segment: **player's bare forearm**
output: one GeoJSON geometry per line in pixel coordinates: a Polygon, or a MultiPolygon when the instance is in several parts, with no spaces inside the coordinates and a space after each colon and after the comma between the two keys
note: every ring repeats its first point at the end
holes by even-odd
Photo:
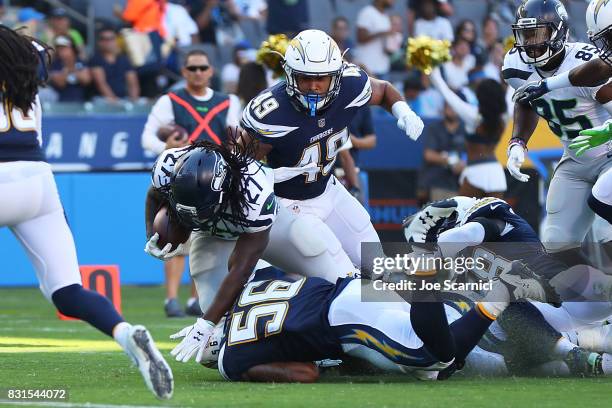
{"type": "Polygon", "coordinates": [[[377,139],[375,134],[369,134],[361,138],[357,137],[351,136],[351,141],[354,147],[362,150],[373,149],[376,145],[377,139]]]}
{"type": "Polygon", "coordinates": [[[286,382],[312,383],[318,380],[319,372],[317,366],[311,362],[274,362],[276,363],[263,364],[252,367],[242,375],[243,380],[255,382],[286,382]]]}
{"type": "Polygon", "coordinates": [[[146,235],[148,239],[152,234],[153,228],[153,224],[156,214],[166,201],[166,200],[160,192],[152,186],[150,186],[146,196],[145,205],[145,219],[146,235]]]}
{"type": "Polygon", "coordinates": [[[529,104],[516,103],[514,110],[514,122],[512,134],[512,138],[519,138],[523,140],[527,143],[537,126],[539,119],[539,117],[529,104]]]}
{"type": "Polygon", "coordinates": [[[237,143],[244,147],[249,144],[253,144],[255,152],[255,160],[263,160],[271,150],[272,150],[273,146],[259,141],[254,138],[250,133],[245,130],[241,130],[237,143]]]}
{"type": "Polygon", "coordinates": [[[238,239],[235,247],[228,261],[229,273],[222,282],[212,303],[208,309],[204,314],[203,318],[216,324],[221,318],[231,307],[239,295],[266,247],[269,240],[269,229],[267,230],[250,234],[242,234],[238,239]]]}
{"type": "Polygon", "coordinates": [[[399,101],[403,101],[404,99],[398,90],[389,82],[370,77],[372,91],[372,95],[369,104],[372,105],[378,105],[391,112],[392,105],[399,101]]]}
{"type": "Polygon", "coordinates": [[[569,74],[569,79],[572,85],[578,87],[593,87],[598,86],[608,81],[612,75],[612,67],[599,58],[595,58],[590,61],[579,66],[571,70],[569,74]]]}

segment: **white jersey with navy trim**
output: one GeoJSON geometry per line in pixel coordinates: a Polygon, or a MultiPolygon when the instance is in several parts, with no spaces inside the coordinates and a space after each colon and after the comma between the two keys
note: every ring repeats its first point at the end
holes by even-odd
{"type": "Polygon", "coordinates": [[[0,107],[0,161],[44,161],[45,159],[42,147],[42,111],[40,101],[37,94],[35,101],[30,110],[25,115],[19,108],[13,108],[8,112],[6,103],[0,107]]]}
{"type": "MultiPolygon", "coordinates": [[[[236,240],[240,234],[259,232],[270,228],[275,220],[278,209],[278,202],[274,193],[274,177],[272,169],[255,160],[253,160],[243,172],[243,190],[247,196],[246,225],[237,225],[231,222],[232,217],[229,213],[221,218],[214,227],[200,229],[202,234],[228,240],[236,240]]],[[[168,185],[175,165],[178,160],[187,150],[183,148],[167,149],[160,155],[153,168],[152,175],[152,185],[158,189],[168,185]]]]}
{"type": "MultiPolygon", "coordinates": [[[[591,149],[578,159],[573,152],[567,148],[572,139],[576,137],[581,130],[588,129],[602,124],[611,117],[608,111],[594,98],[601,87],[571,87],[554,90],[530,103],[534,110],[547,121],[552,132],[559,137],[564,146],[565,154],[570,156],[578,162],[587,162],[591,159],[607,153],[607,145],[591,149]]],[[[512,88],[516,89],[529,82],[538,81],[544,78],[535,66],[526,64],[522,61],[516,47],[506,54],[502,70],[503,78],[512,88]]],[[[552,74],[556,75],[568,71],[597,57],[597,50],[592,44],[578,43],[567,43],[565,47],[565,57],[558,69],[552,74]]]]}
{"type": "Polygon", "coordinates": [[[349,141],[348,126],[358,110],[367,105],[371,97],[372,91],[369,76],[355,65],[349,64],[345,67],[340,83],[340,92],[327,108],[313,116],[309,116],[308,112],[297,104],[286,92],[286,86],[283,81],[264,91],[248,103],[243,112],[241,126],[257,139],[273,147],[267,157],[268,163],[275,170],[280,168],[303,169],[293,172],[296,177],[277,177],[275,192],[279,197],[296,200],[312,199],[322,194],[332,173],[337,154],[342,146],[349,141]]]}

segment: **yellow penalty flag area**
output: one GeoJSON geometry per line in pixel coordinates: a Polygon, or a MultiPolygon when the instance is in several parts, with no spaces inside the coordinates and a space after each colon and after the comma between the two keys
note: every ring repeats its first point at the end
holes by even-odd
{"type": "MultiPolygon", "coordinates": [[[[4,337],[0,336],[0,353],[49,352],[98,352],[121,351],[120,347],[114,340],[86,340],[72,339],[38,338],[12,337],[4,337]]],[[[165,342],[156,342],[158,349],[165,349],[169,350],[175,347],[177,343],[165,342]]]]}

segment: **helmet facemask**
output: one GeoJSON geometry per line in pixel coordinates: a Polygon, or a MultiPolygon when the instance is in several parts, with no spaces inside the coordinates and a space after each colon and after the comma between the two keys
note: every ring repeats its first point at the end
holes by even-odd
{"type": "Polygon", "coordinates": [[[513,24],[512,28],[515,39],[515,46],[518,50],[521,59],[524,63],[538,67],[546,65],[552,58],[560,53],[563,49],[568,37],[568,31],[566,26],[560,22],[558,26],[552,23],[545,23],[539,22],[535,19],[526,18],[519,20],[518,24],[513,24]]]}
{"type": "Polygon", "coordinates": [[[608,64],[612,66],[612,25],[610,25],[603,30],[595,34],[589,33],[589,37],[591,41],[599,51],[599,58],[608,64]]]}
{"type": "Polygon", "coordinates": [[[317,112],[324,110],[339,94],[342,74],[344,69],[344,63],[338,70],[329,72],[315,74],[306,72],[302,72],[292,69],[287,63],[283,63],[286,74],[286,87],[287,93],[299,103],[299,105],[307,109],[310,116],[315,116],[317,112]],[[331,80],[328,90],[322,94],[312,93],[305,93],[300,90],[298,84],[298,75],[307,76],[312,76],[317,77],[330,76],[331,80]]]}

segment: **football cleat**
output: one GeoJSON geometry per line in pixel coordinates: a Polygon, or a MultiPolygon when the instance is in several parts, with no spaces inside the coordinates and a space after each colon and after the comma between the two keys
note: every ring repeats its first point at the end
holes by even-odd
{"type": "Polygon", "coordinates": [[[564,360],[570,370],[571,374],[579,376],[590,377],[603,375],[602,360],[602,355],[598,353],[588,351],[580,347],[574,347],[567,355],[564,360]]]}
{"type": "Polygon", "coordinates": [[[164,310],[167,317],[184,317],[186,316],[181,307],[177,299],[173,298],[168,300],[164,306],[164,310]]]}
{"type": "Polygon", "coordinates": [[[506,287],[510,295],[510,303],[519,299],[529,299],[534,301],[538,301],[551,304],[556,307],[560,307],[561,299],[549,282],[538,275],[526,264],[520,261],[513,261],[510,270],[499,275],[496,279],[503,283],[506,287]]]}
{"type": "Polygon", "coordinates": [[[201,317],[203,313],[197,300],[196,300],[189,304],[185,307],[185,313],[190,316],[201,317]]]}
{"type": "Polygon", "coordinates": [[[125,351],[139,369],[149,390],[154,393],[158,399],[168,399],[172,397],[174,387],[173,376],[171,369],[157,348],[149,332],[144,326],[137,325],[130,328],[127,345],[125,351]]]}

